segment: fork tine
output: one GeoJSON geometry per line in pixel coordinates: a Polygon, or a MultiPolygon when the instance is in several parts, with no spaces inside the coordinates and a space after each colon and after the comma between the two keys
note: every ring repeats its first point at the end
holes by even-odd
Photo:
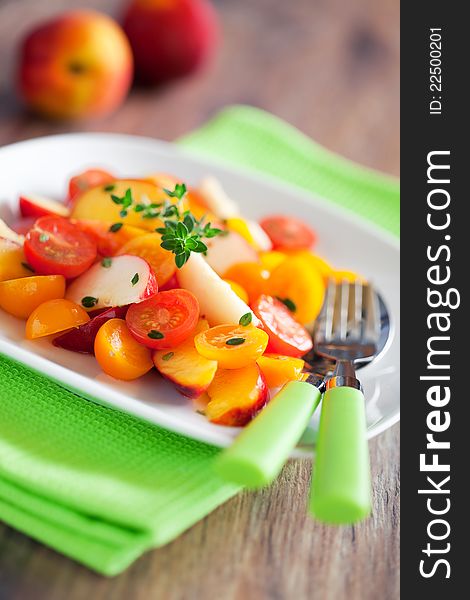
{"type": "Polygon", "coordinates": [[[340,308],[339,323],[339,337],[342,341],[346,340],[348,329],[349,298],[349,282],[344,279],[339,287],[339,304],[340,308]]]}
{"type": "Polygon", "coordinates": [[[356,280],[350,283],[350,292],[349,315],[349,324],[350,338],[359,338],[361,334],[362,322],[362,283],[356,280]]]}
{"type": "Polygon", "coordinates": [[[331,277],[328,282],[324,304],[325,309],[324,318],[324,326],[323,328],[325,341],[329,341],[333,338],[334,318],[335,311],[336,293],[336,283],[331,277]]]}
{"type": "Polygon", "coordinates": [[[372,287],[368,284],[363,284],[363,299],[364,297],[363,306],[364,324],[363,337],[368,340],[374,342],[378,339],[380,332],[380,316],[378,299],[376,294],[372,287]]]}

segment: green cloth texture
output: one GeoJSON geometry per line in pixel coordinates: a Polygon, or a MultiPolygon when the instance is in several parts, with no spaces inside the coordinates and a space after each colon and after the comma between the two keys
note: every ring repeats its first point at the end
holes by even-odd
{"type": "MultiPolygon", "coordinates": [[[[0,519],[13,527],[101,573],[112,576],[123,570],[145,551],[170,541],[239,491],[239,487],[222,482],[212,471],[212,462],[219,451],[214,447],[189,439],[81,398],[41,375],[4,357],[0,357],[0,519]]],[[[369,218],[395,234],[398,230],[398,185],[394,180],[354,165],[326,151],[285,123],[257,109],[231,106],[199,130],[180,141],[193,151],[220,158],[232,164],[249,167],[300,186],[369,218]]]]}

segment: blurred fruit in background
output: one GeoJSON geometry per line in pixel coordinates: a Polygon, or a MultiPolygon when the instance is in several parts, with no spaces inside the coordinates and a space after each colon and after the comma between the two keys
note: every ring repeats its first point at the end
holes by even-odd
{"type": "Polygon", "coordinates": [[[214,51],[217,41],[219,30],[217,16],[214,9],[208,0],[132,0],[125,13],[123,21],[123,27],[129,39],[134,56],[136,76],[140,82],[148,84],[157,84],[189,74],[202,65],[214,51]]]}
{"type": "Polygon", "coordinates": [[[18,90],[26,105],[39,114],[53,119],[71,119],[106,115],[118,107],[127,95],[133,76],[133,64],[132,53],[127,39],[119,25],[109,17],[94,11],[83,10],[66,13],[38,26],[24,40],[20,49],[17,79],[18,90]]]}

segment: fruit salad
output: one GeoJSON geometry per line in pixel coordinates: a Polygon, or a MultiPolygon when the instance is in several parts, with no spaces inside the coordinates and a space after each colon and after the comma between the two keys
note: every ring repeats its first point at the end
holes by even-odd
{"type": "Polygon", "coordinates": [[[163,376],[213,423],[231,426],[245,426],[269,400],[269,394],[289,381],[304,378],[304,357],[312,348],[311,328],[322,306],[326,280],[331,277],[343,280],[358,277],[353,273],[336,270],[315,252],[316,234],[304,222],[290,215],[266,215],[259,223],[245,217],[217,180],[208,176],[196,187],[188,187],[176,177],[165,174],[123,179],[98,168],[72,176],[63,201],[27,194],[19,196],[19,219],[8,224],[0,220],[0,308],[17,318],[27,340],[46,338],[64,351],[90,354],[109,377],[127,381],[146,376],[151,380],[163,376]]]}

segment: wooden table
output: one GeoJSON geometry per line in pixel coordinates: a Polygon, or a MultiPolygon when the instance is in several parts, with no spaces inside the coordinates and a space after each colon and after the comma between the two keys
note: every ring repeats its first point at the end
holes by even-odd
{"type": "MultiPolygon", "coordinates": [[[[134,90],[126,104],[114,115],[96,122],[64,125],[45,122],[23,112],[14,99],[11,84],[14,50],[22,34],[36,21],[71,6],[66,0],[0,0],[0,145],[27,138],[66,131],[115,131],[142,134],[170,140],[202,124],[224,106],[233,103],[251,103],[281,116],[329,148],[359,162],[397,175],[399,168],[399,0],[293,0],[289,3],[266,0],[220,0],[216,3],[223,21],[224,39],[218,57],[203,73],[159,90],[134,90]]],[[[97,575],[7,527],[0,525],[0,598],[10,600],[117,599],[267,599],[386,600],[399,597],[399,478],[398,465],[399,431],[397,425],[370,442],[374,488],[374,517],[357,527],[329,528],[314,523],[304,515],[311,470],[308,460],[288,463],[277,483],[264,492],[240,494],[170,544],[144,556],[122,575],[110,580],[97,575]]],[[[111,0],[80,1],[81,6],[92,6],[116,14],[121,3],[111,0]]]]}

